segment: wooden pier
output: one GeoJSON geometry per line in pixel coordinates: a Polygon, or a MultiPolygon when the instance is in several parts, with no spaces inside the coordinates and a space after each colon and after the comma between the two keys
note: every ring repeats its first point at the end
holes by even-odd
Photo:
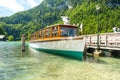
{"type": "Polygon", "coordinates": [[[120,50],[120,32],[118,33],[111,33],[99,34],[99,36],[96,35],[98,34],[95,34],[87,35],[86,47],[89,48],[97,48],[97,45],[98,45],[99,50],[100,49],[105,49],[116,50],[120,50]],[[97,39],[98,36],[99,39],[97,39]],[[96,41],[99,40],[99,42],[96,41]],[[96,44],[98,43],[100,44],[96,44]]]}

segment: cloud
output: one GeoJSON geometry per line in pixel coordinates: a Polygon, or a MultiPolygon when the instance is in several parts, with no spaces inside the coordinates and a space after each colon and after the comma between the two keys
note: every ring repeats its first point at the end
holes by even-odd
{"type": "Polygon", "coordinates": [[[25,8],[17,3],[17,0],[0,0],[0,6],[4,7],[13,11],[14,12],[22,11],[26,9],[25,8]]]}
{"type": "Polygon", "coordinates": [[[37,6],[35,5],[39,5],[34,1],[36,0],[28,0],[28,1],[30,4],[31,8],[37,6]]]}
{"type": "Polygon", "coordinates": [[[0,17],[3,16],[9,16],[17,12],[27,10],[36,6],[40,4],[43,0],[0,0],[0,17]]]}

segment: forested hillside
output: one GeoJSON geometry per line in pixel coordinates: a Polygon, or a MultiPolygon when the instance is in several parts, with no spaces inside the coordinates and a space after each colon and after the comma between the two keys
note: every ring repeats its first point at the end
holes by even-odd
{"type": "Polygon", "coordinates": [[[37,30],[52,24],[62,24],[61,16],[68,16],[71,20],[71,24],[75,24],[79,26],[80,26],[81,22],[83,24],[84,32],[84,34],[92,34],[97,33],[98,23],[99,25],[99,31],[102,33],[108,32],[112,32],[112,27],[116,27],[114,26],[120,27],[120,1],[118,0],[81,0],[44,0],[40,5],[29,10],[17,13],[9,17],[1,17],[0,20],[0,27],[2,27],[5,31],[7,36],[14,36],[15,41],[16,40],[19,40],[22,33],[26,34],[28,40],[31,34],[32,33],[37,30]],[[96,10],[96,5],[99,5],[100,9],[98,10],[96,10]]]}

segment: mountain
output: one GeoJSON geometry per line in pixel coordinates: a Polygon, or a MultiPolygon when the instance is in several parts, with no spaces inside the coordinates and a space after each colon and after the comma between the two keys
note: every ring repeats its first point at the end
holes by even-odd
{"type": "Polygon", "coordinates": [[[38,30],[49,25],[56,24],[63,24],[61,17],[62,16],[66,16],[70,17],[71,21],[71,24],[75,24],[79,26],[80,26],[81,22],[83,24],[84,32],[84,34],[93,34],[98,32],[98,28],[99,30],[99,32],[104,33],[108,32],[112,32],[112,27],[116,27],[114,26],[120,27],[120,1],[118,0],[58,0],[43,0],[43,2],[38,6],[26,11],[20,12],[17,13],[9,17],[1,17],[0,20],[0,26],[3,27],[8,36],[9,36],[13,35],[15,40],[20,40],[21,36],[22,33],[26,34],[28,40],[30,37],[30,36],[33,32],[38,30]],[[96,10],[96,5],[99,5],[100,9],[98,10],[96,10]]]}

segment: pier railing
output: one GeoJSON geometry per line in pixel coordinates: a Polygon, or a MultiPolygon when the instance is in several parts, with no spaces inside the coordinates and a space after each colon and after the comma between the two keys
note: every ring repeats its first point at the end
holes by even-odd
{"type": "MultiPolygon", "coordinates": [[[[99,37],[99,48],[102,49],[109,49],[116,50],[120,50],[120,33],[106,33],[104,34],[100,34],[99,37]]],[[[92,48],[97,48],[97,34],[90,34],[92,35],[87,35],[87,40],[86,45],[89,49],[89,47],[92,48]]]]}

